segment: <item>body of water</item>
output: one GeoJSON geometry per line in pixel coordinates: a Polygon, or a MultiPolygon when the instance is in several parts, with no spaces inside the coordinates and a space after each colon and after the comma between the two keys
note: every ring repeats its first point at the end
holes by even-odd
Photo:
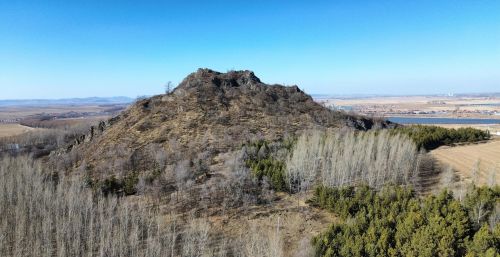
{"type": "Polygon", "coordinates": [[[386,119],[390,120],[389,121],[401,124],[500,124],[500,119],[486,119],[464,118],[440,118],[418,117],[390,117],[386,119]]]}

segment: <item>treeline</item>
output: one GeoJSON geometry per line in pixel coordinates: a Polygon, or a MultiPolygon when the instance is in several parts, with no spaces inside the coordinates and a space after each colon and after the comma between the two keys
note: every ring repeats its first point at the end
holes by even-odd
{"type": "Polygon", "coordinates": [[[431,150],[443,145],[447,145],[459,143],[471,143],[486,140],[490,138],[489,132],[473,128],[464,128],[452,129],[435,126],[412,125],[410,126],[405,126],[396,128],[392,130],[394,134],[402,133],[407,135],[416,143],[418,148],[424,148],[427,150],[431,150]]]}
{"type": "Polygon", "coordinates": [[[438,195],[432,195],[422,199],[415,196],[414,192],[410,189],[398,186],[388,186],[376,191],[366,186],[335,188],[323,187],[317,187],[310,203],[335,213],[344,221],[332,225],[327,231],[314,238],[313,242],[315,246],[316,256],[451,256],[500,256],[500,188],[473,187],[462,201],[456,200],[450,192],[444,191],[438,195]]]}
{"type": "Polygon", "coordinates": [[[267,180],[275,190],[293,193],[306,191],[316,184],[320,184],[328,186],[339,186],[363,184],[367,184],[373,187],[380,187],[388,183],[403,184],[412,184],[419,171],[422,154],[418,152],[415,144],[406,135],[392,134],[386,130],[363,132],[348,130],[341,130],[325,131],[313,130],[305,133],[296,140],[286,140],[282,142],[273,142],[259,141],[246,144],[243,150],[246,164],[259,181],[267,180]]]}
{"type": "Polygon", "coordinates": [[[292,153],[287,160],[285,174],[290,191],[304,191],[317,184],[333,187],[338,186],[367,184],[373,187],[378,188],[388,183],[403,184],[411,184],[419,169],[419,153],[415,145],[408,137],[398,134],[394,135],[385,130],[365,132],[348,131],[311,131],[302,135],[297,141],[292,153]]]}

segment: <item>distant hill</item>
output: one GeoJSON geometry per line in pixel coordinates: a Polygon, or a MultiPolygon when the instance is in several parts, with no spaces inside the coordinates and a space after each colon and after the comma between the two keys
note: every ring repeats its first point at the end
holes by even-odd
{"type": "Polygon", "coordinates": [[[119,96],[117,97],[97,97],[79,98],[57,99],[34,99],[12,100],[0,100],[0,107],[25,106],[44,106],[67,105],[93,105],[116,104],[125,104],[132,103],[135,99],[127,97],[119,96]]]}

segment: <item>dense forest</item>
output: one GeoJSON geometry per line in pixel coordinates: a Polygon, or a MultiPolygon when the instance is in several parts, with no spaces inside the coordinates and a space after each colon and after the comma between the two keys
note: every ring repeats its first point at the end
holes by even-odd
{"type": "Polygon", "coordinates": [[[418,148],[424,148],[428,150],[431,150],[443,145],[447,145],[459,143],[471,143],[486,140],[490,138],[489,132],[473,128],[464,128],[452,129],[435,126],[413,125],[409,126],[404,126],[393,129],[394,134],[402,133],[407,135],[414,140],[418,148]]]}
{"type": "Polygon", "coordinates": [[[397,186],[386,186],[378,192],[366,186],[333,188],[325,187],[317,187],[310,203],[334,212],[344,221],[332,225],[327,231],[314,238],[313,242],[316,250],[316,256],[451,256],[499,256],[500,250],[500,187],[489,188],[472,186],[464,199],[455,199],[451,192],[444,190],[439,194],[420,198],[415,195],[414,191],[408,188],[397,186]]]}

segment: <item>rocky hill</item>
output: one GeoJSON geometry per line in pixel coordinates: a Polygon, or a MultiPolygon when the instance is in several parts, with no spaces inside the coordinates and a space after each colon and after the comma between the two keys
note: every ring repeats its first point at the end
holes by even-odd
{"type": "MultiPolygon", "coordinates": [[[[78,138],[75,143],[57,152],[53,152],[49,158],[57,166],[55,170],[83,174],[87,185],[106,194],[135,195],[131,197],[124,197],[124,201],[143,202],[160,212],[161,220],[176,222],[178,231],[202,228],[197,222],[210,222],[211,228],[209,245],[212,250],[221,252],[221,246],[228,244],[235,252],[242,242],[261,242],[265,244],[280,237],[286,245],[285,256],[298,256],[294,253],[307,249],[312,238],[334,221],[334,217],[327,212],[308,205],[306,195],[285,193],[276,181],[283,182],[281,161],[287,157],[292,146],[290,138],[295,138],[305,130],[313,129],[349,127],[354,129],[365,130],[375,127],[387,127],[393,124],[330,110],[320,105],[296,86],[268,85],[262,82],[250,71],[235,71],[221,73],[206,69],[201,69],[188,76],[171,92],[138,101],[116,117],[91,129],[89,133],[78,138]],[[275,173],[259,177],[252,166],[254,162],[265,165],[262,171],[275,173]],[[277,229],[282,232],[274,239],[270,238],[277,229]]],[[[262,254],[251,254],[247,256],[267,256],[262,254]]],[[[214,255],[209,256],[238,256],[237,255],[214,255]]]]}
{"type": "Polygon", "coordinates": [[[79,141],[87,141],[77,146],[82,165],[96,177],[103,177],[126,170],[140,171],[149,169],[160,158],[163,166],[174,165],[181,161],[185,161],[198,172],[207,172],[220,167],[221,157],[226,153],[240,149],[244,143],[264,139],[269,141],[280,140],[304,130],[315,128],[338,127],[351,127],[357,129],[366,130],[375,126],[384,127],[389,125],[384,122],[376,122],[367,118],[348,115],[344,113],[330,110],[320,105],[296,86],[269,85],[264,83],[250,71],[233,71],[221,73],[207,69],[200,69],[185,78],[172,92],[138,101],[115,118],[93,130],[91,134],[79,141]]]}

